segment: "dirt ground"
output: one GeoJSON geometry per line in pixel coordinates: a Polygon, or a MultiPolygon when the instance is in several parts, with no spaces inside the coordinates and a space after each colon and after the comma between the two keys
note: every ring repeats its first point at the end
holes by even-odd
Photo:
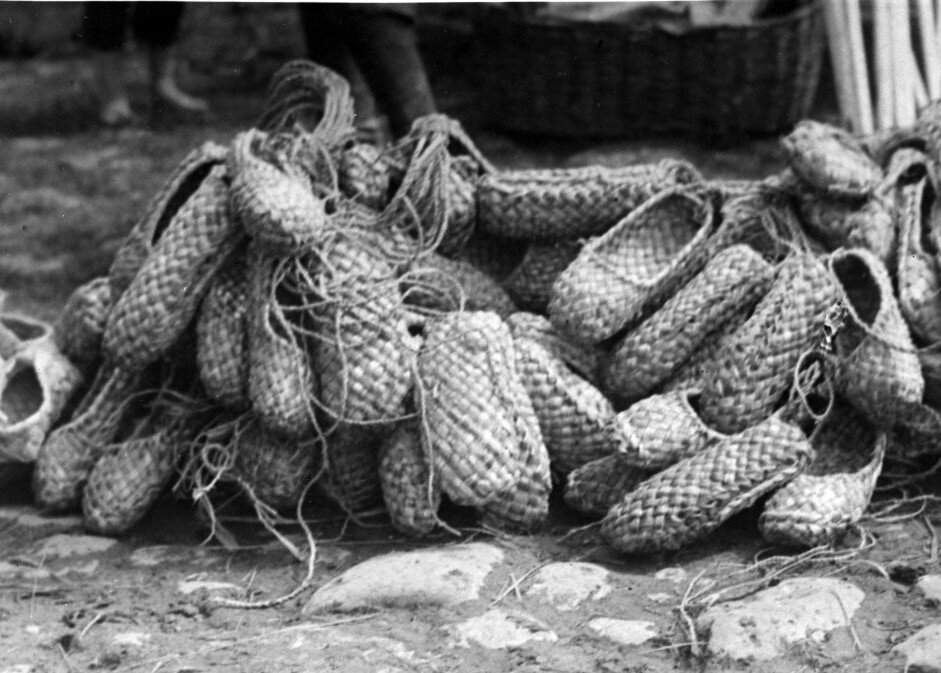
{"type": "MultiPolygon", "coordinates": [[[[231,597],[268,599],[289,592],[304,576],[306,567],[259,527],[249,523],[249,511],[235,502],[223,513],[240,546],[234,550],[206,540],[207,527],[188,502],[165,498],[133,531],[110,548],[77,557],[47,559],[40,545],[53,533],[81,533],[80,518],[37,519],[29,504],[28,480],[24,474],[0,484],[0,561],[16,562],[36,572],[0,575],[0,673],[98,670],[191,672],[208,671],[596,671],[600,673],[680,670],[849,671],[902,670],[903,662],[889,651],[893,645],[940,616],[911,587],[920,574],[939,571],[937,526],[941,512],[867,523],[868,547],[843,559],[796,568],[793,573],[847,578],[867,593],[852,625],[817,643],[796,648],[778,662],[750,666],[688,656],[689,635],[678,611],[686,586],[699,574],[722,582],[722,564],[747,563],[770,552],[756,534],[755,512],[746,512],[702,544],[676,554],[636,559],[615,555],[591,530],[566,536],[573,528],[589,523],[554,501],[550,528],[537,536],[490,539],[506,553],[505,561],[489,577],[479,600],[453,608],[388,610],[341,615],[301,615],[310,591],[274,609],[249,610],[218,607],[205,589],[185,594],[181,584],[192,580],[232,583],[231,597]],[[509,589],[550,560],[586,560],[611,569],[617,590],[585,611],[563,613],[509,589]],[[456,648],[448,637],[449,626],[497,603],[509,610],[524,610],[558,633],[557,642],[537,642],[506,650],[456,648]],[[586,632],[587,619],[599,616],[650,620],[661,635],[636,649],[615,645],[586,632]],[[684,570],[679,582],[655,578],[654,572],[672,566],[684,570]]],[[[246,64],[246,52],[199,39],[191,18],[185,42],[189,56],[188,83],[209,93],[215,113],[208,123],[167,125],[0,138],[0,286],[11,294],[6,308],[53,320],[74,286],[105,273],[115,248],[175,163],[195,145],[209,139],[224,143],[258,117],[264,78],[278,60],[298,54],[297,34],[291,32],[280,50],[254,53],[256,67],[227,78],[206,63],[246,64]]],[[[774,138],[723,149],[683,141],[565,142],[507,136],[484,127],[474,112],[473,78],[460,70],[462,39],[449,40],[425,28],[426,43],[443,50],[431,71],[442,109],[462,119],[485,154],[500,167],[574,166],[595,163],[620,165],[674,157],[686,157],[708,176],[757,178],[778,170],[782,161],[774,138]]],[[[384,552],[488,538],[469,529],[459,541],[443,534],[420,544],[398,535],[381,514],[351,525],[331,506],[315,502],[307,509],[318,544],[314,589],[360,561],[384,552]]],[[[272,33],[290,21],[283,7],[266,26],[272,33]]],[[[302,541],[297,526],[284,525],[285,534],[302,541]]]]}

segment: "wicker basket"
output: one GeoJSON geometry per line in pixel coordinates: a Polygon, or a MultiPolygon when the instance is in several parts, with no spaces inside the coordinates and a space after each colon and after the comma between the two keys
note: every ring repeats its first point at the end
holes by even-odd
{"type": "Polygon", "coordinates": [[[797,1],[798,8],[787,14],[757,21],[746,26],[698,26],[678,34],[645,22],[636,26],[597,22],[571,21],[529,16],[510,8],[489,6],[477,19],[477,33],[480,37],[479,70],[489,117],[494,124],[511,131],[556,136],[624,136],[642,133],[682,133],[723,138],[750,133],[773,133],[785,130],[807,115],[816,93],[823,55],[824,33],[819,1],[797,1]]]}

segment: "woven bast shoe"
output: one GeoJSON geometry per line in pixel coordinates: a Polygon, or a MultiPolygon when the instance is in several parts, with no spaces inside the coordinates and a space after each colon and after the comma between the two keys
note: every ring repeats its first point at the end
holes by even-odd
{"type": "Polygon", "coordinates": [[[83,488],[93,467],[104,450],[113,442],[130,411],[132,395],[137,392],[141,379],[141,374],[106,366],[99,371],[98,377],[76,414],[69,422],[53,430],[46,438],[39,451],[33,475],[33,494],[38,506],[53,511],[66,510],[79,505],[83,488]]]}
{"type": "Polygon", "coordinates": [[[88,282],[75,289],[69,298],[54,328],[54,336],[56,344],[62,353],[84,370],[91,370],[100,359],[102,338],[113,303],[111,284],[109,278],[103,277],[88,282]]]}
{"type": "Polygon", "coordinates": [[[228,168],[231,181],[228,197],[232,214],[241,224],[250,237],[275,254],[290,255],[305,251],[323,237],[327,219],[325,201],[314,194],[310,181],[299,169],[293,169],[291,162],[281,162],[281,167],[266,159],[266,135],[256,130],[251,130],[236,136],[228,160],[228,168]]]}
{"type": "Polygon", "coordinates": [[[621,168],[590,167],[566,169],[506,171],[483,176],[478,183],[478,224],[488,234],[531,241],[547,241],[597,235],[602,233],[658,192],[680,185],[700,182],[700,175],[685,162],[665,161],[658,164],[632,166],[621,168]]]}
{"type": "Polygon", "coordinates": [[[519,461],[521,437],[517,423],[517,390],[521,388],[514,360],[512,338],[505,324],[493,312],[448,313],[430,325],[418,355],[416,389],[416,407],[421,414],[435,474],[440,478],[442,491],[458,504],[480,506],[493,502],[499,494],[513,489],[520,476],[521,466],[519,461]]]}
{"type": "Polygon", "coordinates": [[[355,143],[342,151],[338,169],[338,186],[345,196],[377,211],[384,209],[388,203],[390,196],[390,177],[391,169],[388,162],[374,145],[367,143],[355,143]]]}
{"type": "Polygon", "coordinates": [[[379,473],[379,448],[389,429],[374,425],[357,425],[341,423],[326,437],[327,470],[319,483],[323,491],[349,514],[357,514],[382,501],[382,489],[379,473]]]}
{"type": "Polygon", "coordinates": [[[927,404],[917,404],[906,407],[906,413],[899,423],[888,432],[888,441],[886,451],[887,458],[899,458],[905,460],[917,460],[925,457],[936,458],[941,457],[941,413],[935,408],[927,404]]]}
{"type": "MultiPolygon", "coordinates": [[[[47,433],[57,421],[74,393],[81,384],[83,377],[77,368],[61,354],[48,334],[49,328],[45,325],[44,336],[22,342],[9,359],[0,360],[0,462],[8,461],[31,462],[36,459],[47,433]]],[[[1,325],[10,325],[12,320],[0,316],[0,329],[9,329],[1,325]]],[[[25,330],[17,330],[24,336],[30,336],[25,330]]]]}
{"type": "Polygon", "coordinates": [[[411,536],[420,537],[432,531],[438,523],[437,513],[441,500],[441,491],[436,479],[432,479],[422,443],[418,420],[410,419],[398,424],[393,432],[383,443],[379,451],[379,473],[384,501],[392,522],[396,529],[411,536]]]}
{"type": "Polygon", "coordinates": [[[478,311],[492,311],[504,318],[517,311],[517,307],[507,293],[495,280],[466,261],[451,259],[432,253],[415,261],[401,279],[401,283],[405,302],[413,306],[441,311],[463,310],[478,311]]]}
{"type": "Polygon", "coordinates": [[[281,510],[293,510],[308,484],[314,477],[322,461],[322,443],[313,439],[298,440],[286,439],[271,432],[258,422],[250,422],[235,439],[235,458],[232,468],[232,474],[245,491],[249,499],[256,499],[270,507],[281,510]]]}
{"type": "Polygon", "coordinates": [[[797,196],[797,208],[808,231],[819,238],[831,250],[843,247],[862,247],[872,252],[887,265],[894,261],[897,237],[891,204],[880,194],[874,195],[861,202],[842,200],[801,191],[797,196]]]}
{"type": "Polygon", "coordinates": [[[266,427],[285,436],[297,438],[305,435],[314,427],[313,402],[317,391],[313,368],[292,316],[279,309],[278,289],[282,286],[283,262],[259,246],[250,245],[246,254],[249,273],[248,340],[248,398],[259,421],[266,427]]]}
{"type": "Polygon", "coordinates": [[[924,381],[918,356],[892,290],[891,280],[883,264],[869,252],[856,249],[836,251],[829,259],[829,267],[839,286],[840,297],[848,313],[847,322],[834,338],[834,353],[837,360],[835,389],[874,424],[886,428],[893,426],[903,417],[906,406],[922,402],[924,381]]]}
{"type": "Polygon", "coordinates": [[[707,426],[700,417],[698,412],[699,396],[696,391],[682,390],[663,394],[653,395],[636,403],[618,415],[618,420],[633,431],[634,441],[619,456],[624,463],[648,472],[663,469],[700,452],[712,444],[723,441],[729,437],[707,426]]]}
{"type": "Polygon", "coordinates": [[[835,408],[810,437],[815,455],[808,468],[772,495],[765,505],[759,520],[759,528],[763,537],[773,543],[811,547],[832,542],[861,518],[869,504],[882,464],[886,446],[886,435],[878,432],[851,409],[835,408]]]}
{"type": "Polygon", "coordinates": [[[95,464],[82,491],[82,510],[86,530],[99,535],[112,535],[125,533],[141,520],[173,477],[178,460],[185,448],[190,437],[183,424],[167,417],[146,423],[142,432],[108,447],[95,464]]]}
{"type": "Polygon", "coordinates": [[[147,259],[170,223],[182,207],[200,187],[213,168],[225,162],[227,148],[208,141],[193,151],[184,158],[146,208],[142,217],[135,225],[115,254],[108,274],[112,301],[116,301],[123,294],[147,259]]]}
{"type": "Polygon", "coordinates": [[[830,193],[841,197],[860,198],[873,194],[883,179],[882,169],[864,151],[860,143],[850,134],[843,130],[824,123],[806,120],[799,123],[791,133],[782,140],[782,146],[788,156],[791,168],[800,178],[817,191],[830,193]]]}
{"type": "Polygon", "coordinates": [[[922,176],[910,183],[898,182],[893,190],[896,198],[896,214],[899,237],[897,261],[897,282],[899,307],[913,335],[928,343],[941,342],[941,278],[936,257],[938,251],[928,235],[930,213],[935,201],[935,195],[927,175],[927,157],[913,150],[903,149],[893,155],[889,173],[899,172],[910,166],[922,176]]]}
{"type": "Polygon", "coordinates": [[[719,432],[729,434],[741,431],[767,418],[792,384],[793,371],[802,354],[816,344],[827,312],[837,297],[833,279],[825,266],[810,254],[794,253],[779,266],[773,285],[757,305],[751,317],[725,342],[713,361],[705,378],[701,394],[700,415],[705,423],[719,432]]]}
{"type": "Polygon", "coordinates": [[[639,485],[610,510],[602,521],[601,534],[616,550],[627,553],[646,553],[679,549],[709,534],[730,517],[752,505],[761,497],[791,480],[805,468],[814,452],[803,431],[773,415],[757,425],[714,444],[647,479],[639,485]]]}
{"type": "Polygon", "coordinates": [[[124,293],[116,302],[109,316],[103,338],[103,350],[116,366],[129,370],[142,368],[158,359],[175,343],[194,317],[214,275],[240,243],[244,235],[229,215],[224,167],[215,167],[173,218],[148,258],[124,293]]]}
{"type": "Polygon", "coordinates": [[[610,402],[592,385],[568,369],[565,364],[536,342],[525,338],[515,338],[516,367],[527,392],[538,420],[542,436],[548,450],[553,472],[563,477],[584,464],[613,453],[629,451],[633,440],[627,425],[622,424],[610,402]]]}
{"type": "Polygon", "coordinates": [[[545,312],[549,301],[554,283],[566,268],[575,260],[583,246],[582,241],[559,241],[546,243],[534,243],[529,246],[521,262],[506,279],[502,281],[502,285],[518,306],[526,311],[545,312]]]}
{"type": "Polygon", "coordinates": [[[249,358],[248,330],[250,305],[247,260],[243,253],[228,262],[214,278],[207,294],[202,303],[196,325],[197,343],[196,356],[200,379],[210,399],[220,404],[236,408],[246,406],[248,402],[249,358]]]}
{"type": "Polygon", "coordinates": [[[565,502],[574,509],[584,514],[601,517],[622,500],[642,482],[650,477],[650,473],[627,464],[617,455],[611,455],[588,463],[571,472],[567,478],[564,495],[565,502]]]}
{"type": "Polygon", "coordinates": [[[393,421],[401,417],[405,400],[412,385],[411,363],[416,349],[415,339],[409,334],[405,308],[394,269],[373,238],[338,235],[323,249],[317,301],[313,309],[313,361],[320,385],[319,404],[333,418],[353,422],[393,421]]]}
{"type": "Polygon", "coordinates": [[[518,312],[509,316],[506,321],[514,340],[527,339],[535,342],[561,361],[570,369],[583,379],[596,386],[596,373],[603,354],[600,348],[573,342],[557,332],[546,317],[532,313],[518,312]]]}
{"type": "Polygon", "coordinates": [[[655,313],[617,343],[601,369],[603,390],[609,395],[630,402],[643,398],[668,379],[677,368],[689,359],[710,333],[716,331],[738,312],[751,309],[766,294],[774,279],[774,268],[749,246],[735,245],[718,253],[695,278],[682,288],[655,313]]]}
{"type": "Polygon", "coordinates": [[[555,283],[548,308],[550,320],[561,331],[581,341],[595,343],[606,340],[641,317],[646,310],[658,307],[707,263],[710,250],[706,242],[715,229],[712,205],[688,190],[671,188],[650,199],[603,235],[588,243],[555,283]]]}

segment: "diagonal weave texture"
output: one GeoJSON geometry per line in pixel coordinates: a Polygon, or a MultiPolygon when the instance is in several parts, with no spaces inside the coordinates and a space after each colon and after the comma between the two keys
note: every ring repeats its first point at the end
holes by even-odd
{"type": "Polygon", "coordinates": [[[432,531],[437,524],[437,513],[441,500],[441,492],[437,480],[430,482],[430,474],[422,445],[420,429],[416,420],[410,419],[398,424],[393,432],[383,443],[379,451],[379,473],[384,501],[392,522],[396,529],[411,536],[420,537],[432,531]]]}
{"type": "Polygon", "coordinates": [[[699,400],[696,392],[685,390],[651,396],[636,403],[618,415],[620,421],[633,429],[636,440],[620,457],[625,464],[648,471],[660,470],[698,453],[713,444],[725,440],[727,436],[707,426],[700,417],[697,408],[699,400]]]}
{"type": "Polygon", "coordinates": [[[249,304],[249,283],[246,256],[239,254],[224,265],[215,276],[208,292],[202,303],[196,324],[197,346],[196,356],[200,379],[209,398],[219,404],[234,407],[245,407],[248,401],[249,359],[248,334],[249,304]]]}
{"type": "Polygon", "coordinates": [[[554,286],[548,309],[550,319],[558,329],[581,341],[597,343],[612,336],[641,317],[645,310],[655,308],[700,270],[707,262],[710,251],[706,241],[714,230],[712,208],[693,193],[680,189],[672,189],[661,193],[646,202],[605,234],[587,244],[576,259],[561,275],[554,286]]]}
{"type": "Polygon", "coordinates": [[[832,542],[862,517],[869,503],[881,469],[886,445],[886,435],[878,432],[851,409],[835,408],[810,437],[816,455],[806,470],[772,495],[765,505],[759,520],[759,528],[763,537],[773,543],[811,547],[832,542]]]}
{"type": "Polygon", "coordinates": [[[88,398],[72,420],[56,429],[48,435],[39,452],[33,474],[33,495],[38,506],[54,511],[67,510],[79,504],[83,487],[92,469],[105,447],[115,438],[128,411],[127,400],[137,390],[140,380],[139,374],[108,366],[103,367],[91,389],[87,394],[88,398]]]}
{"type": "Polygon", "coordinates": [[[924,457],[937,458],[941,457],[941,412],[926,403],[908,406],[905,414],[898,424],[889,431],[888,435],[887,456],[891,458],[900,458],[904,460],[916,460],[924,457]]]}
{"type": "Polygon", "coordinates": [[[566,268],[575,260],[583,246],[583,241],[568,240],[555,242],[531,244],[521,262],[501,284],[519,307],[527,311],[546,312],[554,283],[566,268]]]}
{"type": "Polygon", "coordinates": [[[276,254],[293,254],[306,250],[322,237],[327,219],[324,200],[314,195],[310,183],[299,170],[291,170],[289,162],[280,168],[264,158],[266,135],[256,130],[251,130],[238,135],[233,143],[227,162],[231,183],[228,197],[231,211],[251,237],[276,254]]]}
{"type": "Polygon", "coordinates": [[[791,134],[782,139],[782,146],[786,153],[792,170],[804,181],[815,190],[845,197],[862,197],[873,194],[883,177],[880,167],[864,152],[860,143],[846,131],[827,124],[806,120],[799,123],[791,134]]]}
{"type": "Polygon", "coordinates": [[[750,310],[770,288],[774,277],[774,268],[749,246],[735,245],[718,253],[698,275],[672,297],[655,313],[617,343],[601,370],[603,390],[609,395],[628,402],[638,400],[649,394],[681,365],[689,359],[710,333],[715,332],[735,314],[743,310],[750,310]]]}
{"type": "Polygon", "coordinates": [[[521,380],[532,403],[554,472],[562,476],[587,463],[610,454],[628,451],[632,443],[631,435],[619,421],[616,413],[610,402],[592,385],[568,369],[565,364],[536,342],[525,338],[517,338],[515,342],[516,364],[521,380]]]}
{"type": "Polygon", "coordinates": [[[596,380],[596,373],[603,354],[603,350],[597,347],[574,342],[558,333],[546,317],[532,313],[518,312],[508,317],[506,321],[514,339],[528,339],[539,344],[581,377],[593,385],[597,385],[596,380]]]}
{"type": "Polygon", "coordinates": [[[388,204],[390,189],[390,166],[381,153],[374,145],[367,143],[356,143],[342,151],[338,168],[338,185],[344,195],[374,210],[381,210],[388,204]]]}
{"type": "Polygon", "coordinates": [[[327,472],[319,483],[326,494],[340,505],[347,513],[354,514],[361,512],[382,500],[382,493],[379,472],[379,448],[388,429],[376,425],[366,426],[341,423],[326,438],[328,463],[327,472]]]}
{"type": "Polygon", "coordinates": [[[225,162],[226,148],[213,142],[207,142],[188,154],[175,169],[168,180],[147,206],[141,219],[136,223],[115,254],[109,272],[112,300],[117,301],[131,283],[170,223],[181,208],[199,188],[214,167],[225,162]]]}
{"type": "Polygon", "coordinates": [[[906,325],[894,296],[889,275],[883,264],[869,252],[860,249],[838,250],[829,258],[829,267],[839,286],[841,300],[849,312],[846,324],[834,338],[834,349],[838,364],[835,388],[872,422],[881,427],[888,428],[898,423],[904,416],[906,407],[921,402],[924,390],[924,381],[919,360],[906,325]]]}
{"type": "Polygon", "coordinates": [[[479,167],[475,160],[468,156],[450,157],[449,168],[445,188],[448,204],[448,218],[446,229],[438,246],[437,251],[444,255],[454,255],[463,249],[472,235],[477,221],[477,206],[476,193],[479,167]]]}
{"type": "Polygon", "coordinates": [[[649,477],[650,473],[627,464],[619,456],[611,455],[588,463],[568,474],[563,500],[572,508],[584,514],[601,517],[622,500],[642,482],[649,477]]]}
{"type": "Polygon", "coordinates": [[[323,259],[319,287],[321,295],[314,310],[314,364],[320,383],[319,403],[332,417],[353,422],[367,422],[396,419],[402,414],[404,401],[412,384],[411,362],[415,348],[408,329],[405,311],[394,270],[374,239],[339,236],[335,237],[322,252],[323,259]]]}
{"type": "Polygon", "coordinates": [[[98,535],[113,535],[127,532],[146,514],[175,473],[175,466],[186,444],[188,437],[182,426],[163,420],[147,426],[146,434],[133,437],[110,446],[95,464],[83,489],[82,506],[85,529],[98,535]]]}
{"type": "Polygon", "coordinates": [[[627,553],[645,553],[679,549],[709,534],[730,517],[752,505],[757,499],[794,478],[809,462],[813,451],[802,431],[774,416],[741,433],[727,438],[647,479],[610,510],[602,522],[601,534],[616,550],[627,553]]]}
{"type": "Polygon", "coordinates": [[[667,160],[657,164],[612,168],[596,166],[568,169],[506,171],[483,176],[478,185],[478,222],[482,230],[494,235],[531,241],[545,241],[576,238],[601,234],[656,193],[675,186],[700,181],[698,173],[687,163],[667,160]]]}
{"type": "Polygon", "coordinates": [[[826,313],[837,296],[832,278],[823,264],[808,254],[795,253],[780,265],[773,286],[756,307],[753,314],[722,346],[705,378],[701,398],[701,416],[704,422],[720,432],[729,433],[738,432],[768,417],[792,383],[793,371],[801,355],[816,343],[826,313]]]}
{"type": "Polygon", "coordinates": [[[424,418],[423,427],[429,433],[424,439],[429,445],[435,473],[440,477],[442,490],[457,504],[479,506],[492,502],[501,493],[513,489],[521,473],[519,458],[521,438],[517,424],[517,412],[514,391],[521,386],[515,367],[512,339],[507,328],[495,314],[487,312],[449,313],[430,325],[418,356],[417,407],[424,418]]]}
{"type": "Polygon", "coordinates": [[[72,292],[55,325],[54,336],[56,344],[63,354],[82,368],[93,366],[100,357],[102,338],[106,323],[113,304],[110,280],[106,277],[100,277],[81,285],[72,292]]]}
{"type": "Polygon", "coordinates": [[[127,369],[141,368],[155,361],[171,347],[193,318],[214,274],[238,244],[243,235],[229,215],[224,167],[215,167],[193,195],[174,217],[127,290],[116,302],[109,317],[103,338],[104,351],[117,366],[127,369]]]}
{"type": "Polygon", "coordinates": [[[441,311],[463,310],[478,311],[492,311],[505,318],[518,310],[505,290],[492,278],[466,261],[448,258],[432,253],[415,261],[401,283],[406,302],[412,306],[441,311]]]}
{"type": "Polygon", "coordinates": [[[814,234],[832,250],[841,247],[861,247],[871,251],[885,263],[889,263],[894,259],[896,242],[896,229],[890,204],[880,195],[874,195],[861,202],[835,198],[802,191],[796,195],[797,208],[808,231],[814,234]]]}
{"type": "Polygon", "coordinates": [[[313,427],[313,401],[317,391],[314,373],[308,355],[295,330],[295,324],[276,310],[277,293],[281,280],[279,259],[267,253],[260,246],[252,245],[248,248],[249,291],[248,324],[248,396],[253,410],[262,424],[274,431],[290,437],[302,437],[313,427]]]}
{"type": "Polygon", "coordinates": [[[322,446],[319,441],[309,440],[299,441],[280,437],[266,429],[261,423],[252,422],[235,439],[235,458],[232,469],[235,477],[250,489],[250,495],[273,508],[286,510],[295,508],[305,488],[318,470],[321,463],[322,446]]]}

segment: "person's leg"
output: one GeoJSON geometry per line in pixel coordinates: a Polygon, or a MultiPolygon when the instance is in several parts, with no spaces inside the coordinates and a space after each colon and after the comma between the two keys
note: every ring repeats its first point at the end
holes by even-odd
{"type": "Polygon", "coordinates": [[[354,58],[389,119],[393,131],[396,137],[406,133],[416,118],[436,111],[436,106],[417,45],[412,9],[406,5],[349,5],[350,17],[349,41],[354,58]]]}
{"type": "Polygon", "coordinates": [[[178,87],[176,79],[177,59],[175,44],[185,5],[181,2],[169,2],[148,1],[136,3],[132,23],[135,37],[148,48],[151,88],[155,98],[186,112],[199,113],[206,113],[209,109],[208,103],[183,91],[178,87]]]}
{"type": "Polygon", "coordinates": [[[97,91],[101,102],[100,119],[105,125],[114,126],[126,123],[133,117],[128,96],[124,66],[126,59],[123,49],[125,44],[128,17],[131,7],[130,2],[87,2],[85,6],[81,34],[84,41],[93,51],[97,91]]]}

